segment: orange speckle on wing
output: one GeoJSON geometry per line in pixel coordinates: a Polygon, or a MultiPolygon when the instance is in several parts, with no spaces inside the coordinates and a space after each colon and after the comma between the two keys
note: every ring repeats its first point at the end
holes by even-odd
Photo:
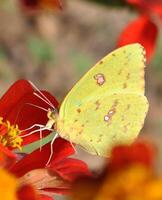
{"type": "Polygon", "coordinates": [[[126,78],[127,78],[128,81],[130,78],[130,73],[128,73],[126,78]]]}
{"type": "Polygon", "coordinates": [[[119,103],[118,99],[116,99],[113,104],[113,107],[116,107],[118,104],[119,103]]]}
{"type": "Polygon", "coordinates": [[[121,121],[124,121],[125,119],[124,115],[121,116],[121,121]]]}
{"type": "Polygon", "coordinates": [[[81,109],[79,107],[77,110],[78,113],[81,113],[81,109]]]}
{"type": "Polygon", "coordinates": [[[100,106],[100,102],[97,100],[95,103],[96,107],[95,110],[98,110],[100,106]]]}
{"type": "Polygon", "coordinates": [[[129,110],[130,108],[130,104],[128,104],[126,108],[126,110],[129,110]]]}
{"type": "Polygon", "coordinates": [[[120,69],[118,73],[118,75],[121,75],[122,71],[122,69],[120,69]]]}
{"type": "Polygon", "coordinates": [[[127,87],[127,83],[124,83],[123,85],[123,89],[126,89],[127,87]]]}
{"type": "Polygon", "coordinates": [[[82,134],[83,130],[81,130],[77,133],[80,135],[82,134]]]}
{"type": "Polygon", "coordinates": [[[128,124],[124,126],[124,132],[126,133],[128,130],[128,124]]]}
{"type": "Polygon", "coordinates": [[[97,141],[97,143],[100,143],[102,141],[100,137],[97,141]]]}

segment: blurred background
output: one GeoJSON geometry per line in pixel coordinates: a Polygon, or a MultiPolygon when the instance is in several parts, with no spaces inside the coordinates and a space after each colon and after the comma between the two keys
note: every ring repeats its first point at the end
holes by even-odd
{"type": "MultiPolygon", "coordinates": [[[[64,0],[62,10],[56,9],[52,11],[31,13],[21,8],[19,0],[1,0],[0,3],[0,94],[2,95],[15,80],[24,78],[31,80],[38,88],[48,90],[61,102],[71,87],[78,81],[80,77],[100,59],[108,53],[116,48],[118,39],[121,33],[128,23],[135,19],[139,13],[124,4],[118,5],[110,5],[110,1],[97,1],[76,0],[64,0]]],[[[156,50],[151,60],[147,65],[146,72],[146,93],[150,103],[150,107],[146,122],[141,134],[142,137],[149,137],[157,142],[160,146],[162,143],[162,43],[161,30],[162,24],[158,23],[158,27],[159,33],[156,46],[156,50]]],[[[92,170],[100,171],[103,159],[89,155],[80,149],[77,157],[83,159],[88,163],[92,170]]]]}

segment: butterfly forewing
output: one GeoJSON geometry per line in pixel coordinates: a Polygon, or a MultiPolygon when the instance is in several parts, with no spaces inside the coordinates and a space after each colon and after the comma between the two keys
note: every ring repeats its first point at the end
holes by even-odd
{"type": "Polygon", "coordinates": [[[85,104],[86,98],[88,99],[92,96],[106,93],[110,94],[116,92],[131,92],[144,94],[144,71],[145,63],[144,65],[145,55],[144,57],[145,52],[144,48],[139,44],[135,44],[131,45],[128,45],[124,47],[120,48],[109,54],[101,60],[84,75],[81,79],[71,90],[65,98],[61,106],[60,113],[64,106],[70,107],[72,106],[85,104]]]}

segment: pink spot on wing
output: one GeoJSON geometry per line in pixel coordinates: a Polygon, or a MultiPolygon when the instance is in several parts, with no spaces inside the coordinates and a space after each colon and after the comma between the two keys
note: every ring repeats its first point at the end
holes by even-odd
{"type": "Polygon", "coordinates": [[[105,117],[104,115],[104,120],[107,121],[110,119],[108,115],[106,115],[105,117]]]}
{"type": "Polygon", "coordinates": [[[95,75],[94,78],[96,80],[98,85],[101,86],[105,83],[106,80],[105,79],[104,74],[100,73],[99,73],[95,75]]]}
{"type": "Polygon", "coordinates": [[[110,112],[106,113],[108,114],[104,116],[104,121],[106,121],[107,122],[111,120],[113,115],[115,114],[116,110],[115,108],[112,109],[108,111],[110,112]]]}

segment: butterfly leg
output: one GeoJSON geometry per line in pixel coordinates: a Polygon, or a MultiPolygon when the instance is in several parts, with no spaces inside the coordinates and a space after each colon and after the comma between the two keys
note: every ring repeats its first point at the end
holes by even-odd
{"type": "Polygon", "coordinates": [[[32,129],[36,127],[44,127],[44,125],[40,124],[35,124],[29,127],[29,128],[22,130],[21,129],[21,133],[32,129]]]}
{"type": "Polygon", "coordinates": [[[46,164],[46,166],[48,166],[52,158],[53,154],[53,145],[55,140],[58,136],[58,133],[56,133],[51,142],[50,147],[50,155],[48,160],[46,164]]]}
{"type": "Polygon", "coordinates": [[[39,132],[40,130],[40,152],[42,149],[42,129],[40,128],[39,132]]]}
{"type": "MultiPolygon", "coordinates": [[[[29,130],[35,127],[39,127],[39,129],[37,129],[33,131],[32,131],[29,133],[21,136],[21,138],[23,138],[31,135],[37,132],[41,133],[40,134],[40,152],[42,148],[42,140],[43,136],[42,135],[42,131],[46,130],[53,131],[53,129],[51,129],[43,125],[37,124],[36,124],[32,126],[25,130],[29,130]]],[[[25,131],[24,129],[23,131],[25,131]]]]}
{"type": "MultiPolygon", "coordinates": [[[[37,129],[33,131],[32,131],[27,134],[20,136],[23,138],[31,135],[41,130],[40,129],[42,130],[40,131],[46,130],[53,131],[53,129],[51,129],[43,125],[36,124],[38,125],[34,126],[33,124],[32,129],[34,127],[39,127],[39,129],[37,129]]],[[[27,129],[25,130],[29,130],[32,128],[30,127],[31,128],[27,129]]],[[[23,132],[25,131],[24,129],[23,132]]],[[[21,132],[22,132],[22,131],[21,130],[21,132]]]]}

